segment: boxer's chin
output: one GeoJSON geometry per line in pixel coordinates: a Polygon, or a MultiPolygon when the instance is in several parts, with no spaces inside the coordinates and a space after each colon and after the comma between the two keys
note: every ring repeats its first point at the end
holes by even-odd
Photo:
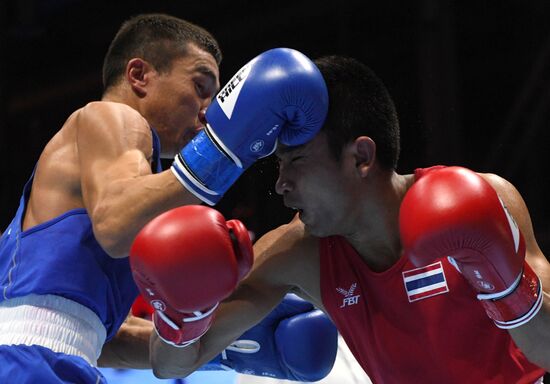
{"type": "Polygon", "coordinates": [[[183,135],[182,142],[183,143],[182,148],[188,144],[204,127],[199,127],[201,128],[195,128],[187,130],[185,134],[183,135]]]}

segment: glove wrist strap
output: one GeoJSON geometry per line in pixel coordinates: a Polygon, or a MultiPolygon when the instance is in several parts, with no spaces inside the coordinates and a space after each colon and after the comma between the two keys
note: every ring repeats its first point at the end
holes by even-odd
{"type": "Polygon", "coordinates": [[[530,321],[538,312],[542,305],[543,298],[541,281],[528,264],[524,262],[524,268],[520,275],[516,286],[511,292],[507,292],[497,298],[493,295],[486,295],[480,294],[478,297],[485,309],[489,317],[494,320],[496,326],[503,329],[510,329],[518,327],[530,321]]]}
{"type": "Polygon", "coordinates": [[[170,340],[162,336],[156,325],[154,328],[156,333],[161,340],[165,343],[177,348],[184,348],[191,345],[192,344],[199,340],[202,335],[190,340],[178,342],[176,341],[170,340]]]}
{"type": "Polygon", "coordinates": [[[214,312],[218,305],[216,304],[205,311],[197,311],[190,314],[180,314],[177,322],[171,319],[166,313],[156,310],[153,316],[153,321],[155,330],[159,337],[165,342],[178,348],[185,347],[195,342],[207,332],[211,325],[214,317],[214,312]]]}
{"type": "Polygon", "coordinates": [[[192,193],[201,200],[210,205],[214,205],[221,199],[223,195],[233,184],[244,171],[242,164],[238,165],[234,160],[232,154],[219,145],[215,140],[207,127],[197,134],[190,143],[185,146],[175,157],[171,170],[179,181],[192,193]]]}

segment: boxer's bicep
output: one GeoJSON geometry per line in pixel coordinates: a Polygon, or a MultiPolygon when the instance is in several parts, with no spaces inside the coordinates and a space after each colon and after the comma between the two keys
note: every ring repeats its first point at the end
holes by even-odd
{"type": "Polygon", "coordinates": [[[103,248],[113,257],[126,256],[128,245],[134,235],[135,229],[131,228],[131,223],[140,224],[139,219],[140,213],[136,208],[136,202],[143,201],[143,195],[151,192],[139,186],[141,176],[151,176],[150,158],[152,154],[152,138],[150,129],[145,121],[137,112],[126,106],[120,106],[114,103],[92,103],[81,110],[77,117],[77,146],[83,203],[93,223],[94,235],[103,248]]]}
{"type": "Polygon", "coordinates": [[[318,309],[323,309],[320,288],[320,266],[318,238],[308,235],[303,224],[296,215],[291,222],[276,229],[263,236],[254,246],[256,260],[254,268],[260,268],[263,264],[267,263],[265,270],[265,280],[270,282],[271,286],[283,286],[315,305],[318,309]]]}
{"type": "Polygon", "coordinates": [[[317,239],[306,236],[301,222],[295,221],[280,227],[266,234],[255,243],[254,248],[255,261],[252,271],[247,278],[243,280],[236,292],[230,297],[235,300],[250,301],[252,309],[258,308],[261,313],[257,315],[252,314],[251,320],[254,324],[259,320],[283,299],[286,293],[293,292],[316,304],[320,302],[318,252],[317,239]]]}
{"type": "Polygon", "coordinates": [[[254,250],[255,260],[251,276],[256,280],[261,281],[261,285],[266,285],[272,288],[279,287],[283,287],[288,290],[294,290],[299,289],[305,279],[310,275],[315,248],[310,245],[314,244],[308,236],[306,236],[302,223],[298,220],[294,220],[288,224],[283,225],[269,232],[260,238],[254,245],[254,250]]]}

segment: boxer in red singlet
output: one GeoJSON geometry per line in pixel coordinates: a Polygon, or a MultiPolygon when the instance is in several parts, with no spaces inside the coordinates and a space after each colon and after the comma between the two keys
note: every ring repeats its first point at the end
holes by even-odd
{"type": "Polygon", "coordinates": [[[520,194],[511,183],[494,174],[480,174],[461,167],[434,167],[403,176],[396,172],[399,149],[399,126],[393,102],[381,81],[364,65],[352,59],[332,56],[316,60],[329,89],[329,112],[324,126],[313,140],[301,146],[278,148],[279,172],[276,189],[284,198],[285,205],[299,211],[293,221],[268,233],[255,244],[256,261],[253,270],[229,299],[222,303],[211,329],[197,342],[171,356],[175,370],[182,374],[189,373],[220,351],[235,337],[260,320],[291,290],[329,314],[360,364],[375,383],[536,383],[550,367],[550,309],[546,291],[550,285],[550,265],[537,244],[527,208],[520,194]]]}

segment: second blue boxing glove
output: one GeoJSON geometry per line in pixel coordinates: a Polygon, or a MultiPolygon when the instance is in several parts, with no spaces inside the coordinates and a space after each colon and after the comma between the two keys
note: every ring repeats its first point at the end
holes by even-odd
{"type": "Polygon", "coordinates": [[[246,332],[214,359],[199,370],[234,370],[241,373],[304,382],[318,381],[330,373],[336,358],[338,345],[336,328],[328,317],[322,312],[316,309],[309,303],[290,293],[264,320],[246,332]]]}

